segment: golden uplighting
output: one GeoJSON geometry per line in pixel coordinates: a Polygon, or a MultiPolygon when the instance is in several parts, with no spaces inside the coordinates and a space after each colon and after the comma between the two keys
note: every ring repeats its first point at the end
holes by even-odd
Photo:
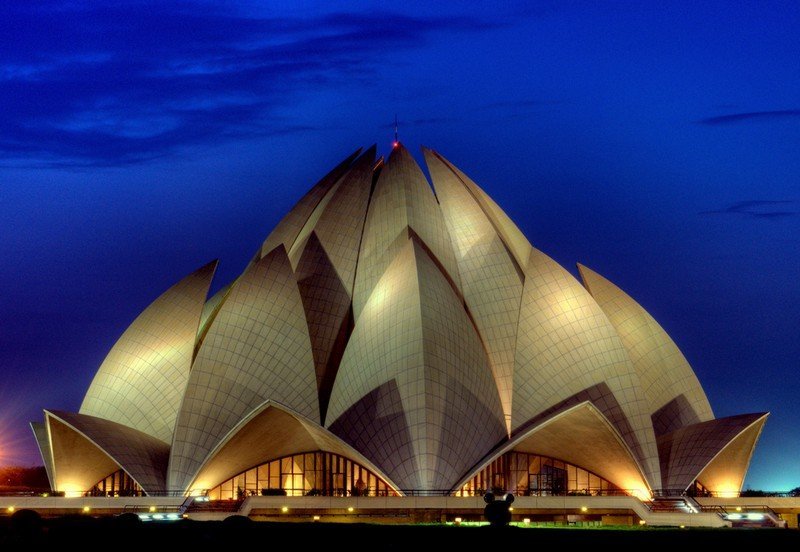
{"type": "Polygon", "coordinates": [[[722,498],[734,498],[738,497],[740,489],[739,485],[733,481],[726,481],[722,483],[715,486],[716,496],[722,498]]]}
{"type": "Polygon", "coordinates": [[[283,513],[287,513],[289,509],[288,508],[287,506],[283,506],[281,509],[282,514],[283,513]]]}
{"type": "Polygon", "coordinates": [[[644,520],[639,520],[639,525],[641,526],[646,525],[646,521],[644,520]]]}
{"type": "Polygon", "coordinates": [[[351,506],[347,508],[347,511],[350,513],[352,513],[354,510],[355,509],[351,506]]]}
{"type": "Polygon", "coordinates": [[[515,509],[513,507],[509,507],[508,510],[510,512],[511,512],[515,509]]]}
{"type": "Polygon", "coordinates": [[[83,492],[81,486],[69,481],[65,482],[59,482],[60,490],[64,491],[64,496],[67,498],[75,498],[83,496],[83,492]]]}
{"type": "Polygon", "coordinates": [[[739,506],[737,506],[736,509],[737,512],[741,512],[742,510],[743,509],[739,506]]]}
{"type": "Polygon", "coordinates": [[[9,513],[13,513],[15,511],[15,507],[13,506],[9,506],[7,509],[7,510],[9,513]]]}
{"type": "Polygon", "coordinates": [[[524,518],[523,521],[523,523],[527,525],[528,523],[529,525],[531,521],[530,518],[524,518]]]}
{"type": "Polygon", "coordinates": [[[150,506],[149,508],[149,512],[156,512],[156,506],[150,506]]]}
{"type": "Polygon", "coordinates": [[[651,492],[645,489],[631,487],[630,494],[643,501],[649,501],[652,497],[651,492]]]}
{"type": "Polygon", "coordinates": [[[90,511],[90,507],[88,506],[84,506],[82,510],[85,513],[89,513],[90,511]]]}
{"type": "Polygon", "coordinates": [[[581,512],[586,512],[588,511],[588,507],[584,506],[583,506],[580,508],[581,512]]]}
{"type": "Polygon", "coordinates": [[[320,516],[318,515],[314,515],[313,518],[314,521],[318,521],[320,520],[320,516]]]}
{"type": "Polygon", "coordinates": [[[454,519],[454,523],[457,525],[460,525],[462,521],[462,519],[461,517],[457,517],[454,519]]]}

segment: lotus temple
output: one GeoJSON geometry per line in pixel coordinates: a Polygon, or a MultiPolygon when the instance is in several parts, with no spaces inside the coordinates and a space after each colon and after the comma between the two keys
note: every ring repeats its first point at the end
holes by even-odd
{"type": "Polygon", "coordinates": [[[32,427],[54,492],[96,509],[121,507],[122,503],[194,505],[200,514],[215,505],[255,516],[325,516],[426,511],[436,519],[470,515],[486,491],[515,494],[515,514],[540,519],[556,516],[653,522],[658,503],[672,505],[668,515],[728,521],[703,506],[736,500],[768,413],[748,413],[716,419],[699,380],[676,344],[641,305],[604,276],[615,268],[577,265],[577,277],[535,247],[485,191],[435,150],[422,149],[430,180],[406,148],[398,142],[386,158],[376,156],[376,147],[355,151],[307,191],[264,240],[240,276],[231,282],[214,282],[216,260],[186,275],[147,306],[114,344],[97,371],[77,413],[46,409],[32,427]]]}

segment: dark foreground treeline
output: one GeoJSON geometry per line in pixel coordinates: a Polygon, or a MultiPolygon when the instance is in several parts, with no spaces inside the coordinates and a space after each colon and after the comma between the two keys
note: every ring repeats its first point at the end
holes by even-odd
{"type": "Polygon", "coordinates": [[[0,492],[5,491],[45,491],[49,490],[50,486],[44,466],[29,467],[15,466],[2,466],[0,469],[0,492]]]}
{"type": "Polygon", "coordinates": [[[246,518],[234,517],[222,522],[203,522],[184,520],[168,523],[143,523],[134,517],[104,518],[95,519],[88,516],[70,516],[45,520],[18,510],[13,516],[0,516],[0,550],[33,550],[47,547],[52,549],[109,550],[211,550],[210,545],[229,551],[240,545],[254,545],[263,550],[292,547],[305,551],[317,546],[321,550],[394,550],[408,552],[427,550],[450,552],[457,550],[513,550],[517,545],[525,550],[542,550],[541,546],[567,546],[587,550],[646,550],[650,548],[681,550],[797,550],[800,545],[800,532],[795,530],[741,529],[588,529],[459,527],[439,525],[385,525],[318,523],[278,523],[254,522],[246,518]]]}

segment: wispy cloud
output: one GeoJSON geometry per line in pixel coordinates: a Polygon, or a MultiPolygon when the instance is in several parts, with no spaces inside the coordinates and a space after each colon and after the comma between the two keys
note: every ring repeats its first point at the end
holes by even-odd
{"type": "Polygon", "coordinates": [[[563,100],[551,99],[521,99],[517,100],[507,100],[488,103],[482,106],[483,109],[510,108],[524,108],[548,106],[559,105],[567,102],[563,100]]]}
{"type": "Polygon", "coordinates": [[[774,219],[781,219],[800,215],[797,211],[791,210],[791,206],[798,203],[794,200],[783,199],[785,200],[748,200],[733,203],[721,209],[704,211],[697,214],[702,215],[729,215],[744,216],[767,220],[774,219]]]}
{"type": "MultiPolygon", "coordinates": [[[[377,70],[387,57],[426,43],[439,32],[482,32],[498,23],[464,17],[415,17],[394,13],[332,13],[311,17],[250,17],[222,12],[211,3],[201,9],[190,9],[186,2],[109,3],[81,4],[66,0],[46,0],[40,3],[0,2],[0,95],[0,159],[57,165],[123,165],[166,155],[184,146],[245,137],[315,131],[308,121],[288,119],[285,115],[306,93],[324,87],[370,86],[377,70]]],[[[421,118],[411,124],[427,124],[421,118]]]]}
{"type": "Polygon", "coordinates": [[[791,119],[800,119],[800,109],[788,109],[786,110],[763,111],[751,112],[743,112],[711,117],[698,120],[695,123],[709,126],[726,125],[741,123],[761,121],[775,121],[791,119]]]}
{"type": "MultiPolygon", "coordinates": [[[[406,119],[398,119],[397,123],[399,128],[402,128],[406,126],[415,126],[432,125],[453,122],[455,119],[451,117],[430,117],[426,118],[406,119]]],[[[379,126],[381,128],[394,128],[396,122],[392,121],[379,126]]]]}

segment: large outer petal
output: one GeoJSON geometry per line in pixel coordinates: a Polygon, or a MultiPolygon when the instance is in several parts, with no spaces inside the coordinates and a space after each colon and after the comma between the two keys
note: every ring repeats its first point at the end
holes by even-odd
{"type": "Polygon", "coordinates": [[[227,479],[252,467],[273,459],[294,454],[318,450],[339,454],[357,462],[371,470],[396,489],[394,485],[381,470],[349,445],[326,429],[281,405],[269,401],[254,410],[216,447],[187,490],[203,490],[212,488],[227,479]]]}
{"type": "Polygon", "coordinates": [[[706,396],[694,372],[677,346],[654,318],[634,300],[610,281],[579,263],[578,267],[585,285],[611,321],[625,346],[639,375],[650,410],[656,435],[668,433],[684,426],[713,419],[713,413],[706,396]],[[682,395],[684,400],[676,400],[682,395]]]}
{"type": "Polygon", "coordinates": [[[499,399],[484,350],[460,300],[443,274],[416,238],[412,238],[399,253],[375,287],[358,321],[345,353],[333,391],[328,416],[330,429],[385,471],[402,489],[450,489],[463,473],[506,435],[499,399]]]}
{"type": "Polygon", "coordinates": [[[118,340],[99,369],[83,401],[80,413],[110,420],[144,432],[167,443],[171,442],[178,408],[188,380],[200,318],[217,262],[213,261],[178,282],[160,296],[139,315],[118,340]]]}
{"type": "Polygon", "coordinates": [[[248,269],[233,288],[216,316],[197,354],[177,423],[170,462],[169,488],[185,488],[208,454],[243,417],[267,399],[276,400],[311,419],[320,420],[313,359],[302,303],[295,278],[282,245],[248,269]]]}
{"type": "Polygon", "coordinates": [[[53,470],[57,490],[68,491],[85,491],[100,480],[118,469],[122,469],[148,493],[164,491],[166,470],[169,456],[169,445],[147,434],[111,421],[80,414],[56,411],[44,411],[51,441],[54,461],[53,470]]]}
{"type": "Polygon", "coordinates": [[[445,221],[454,245],[464,298],[485,345],[496,384],[498,388],[509,434],[511,429],[514,358],[521,298],[523,289],[524,278],[509,250],[465,182],[444,159],[434,152],[425,149],[425,157],[441,206],[445,221]]]}
{"type": "Polygon", "coordinates": [[[589,293],[568,272],[542,252],[532,249],[526,271],[526,278],[520,315],[514,379],[513,428],[519,428],[542,411],[594,385],[605,383],[614,397],[614,401],[605,401],[597,405],[607,418],[612,421],[638,459],[651,486],[656,489],[661,479],[656,445],[648,408],[643,396],[638,375],[613,326],[589,293]],[[621,408],[610,408],[617,402],[621,408]]]}
{"type": "Polygon", "coordinates": [[[632,491],[641,496],[646,496],[648,486],[637,460],[614,426],[597,408],[591,401],[585,401],[562,409],[537,422],[488,456],[459,482],[457,488],[461,487],[497,458],[510,451],[517,451],[547,456],[565,461],[588,470],[613,483],[620,488],[632,491]]]}
{"type": "Polygon", "coordinates": [[[401,145],[393,149],[388,161],[381,171],[374,190],[367,215],[357,269],[353,299],[354,316],[357,320],[379,279],[403,247],[410,232],[416,234],[431,253],[433,260],[439,264],[455,289],[460,290],[458,269],[450,238],[438,203],[424,175],[410,153],[401,145]]]}
{"type": "Polygon", "coordinates": [[[683,491],[696,479],[712,491],[724,493],[736,493],[740,491],[755,444],[768,415],[764,413],[738,415],[717,419],[682,427],[658,438],[658,446],[661,459],[663,479],[663,488],[674,491],[683,491]]]}

